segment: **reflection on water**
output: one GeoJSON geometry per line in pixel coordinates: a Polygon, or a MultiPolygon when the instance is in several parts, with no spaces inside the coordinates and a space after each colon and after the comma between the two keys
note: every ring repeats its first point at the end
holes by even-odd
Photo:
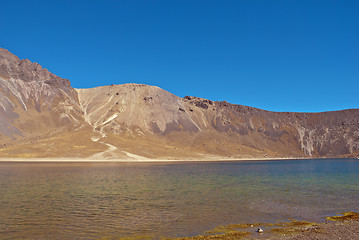
{"type": "Polygon", "coordinates": [[[97,239],[103,237],[117,238],[135,235],[149,235],[157,237],[174,236],[188,236],[200,233],[221,224],[256,222],[272,222],[289,219],[320,221],[322,217],[340,212],[359,210],[359,160],[336,160],[297,160],[264,162],[160,163],[0,163],[0,238],[61,239],[97,239]]]}

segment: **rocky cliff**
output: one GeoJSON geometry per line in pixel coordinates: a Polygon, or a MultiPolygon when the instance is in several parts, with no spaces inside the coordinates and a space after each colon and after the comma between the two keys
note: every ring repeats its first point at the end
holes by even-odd
{"type": "Polygon", "coordinates": [[[6,50],[0,48],[0,157],[73,157],[141,159],[152,158],[211,158],[294,157],[359,157],[359,113],[358,109],[320,113],[300,113],[272,112],[250,107],[188,96],[181,98],[157,87],[138,84],[114,85],[89,89],[73,89],[68,81],[53,74],[39,65],[28,60],[21,60],[6,50]]]}

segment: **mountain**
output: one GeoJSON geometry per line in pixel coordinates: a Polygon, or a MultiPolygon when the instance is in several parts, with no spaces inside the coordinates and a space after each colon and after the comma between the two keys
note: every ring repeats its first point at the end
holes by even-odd
{"type": "Polygon", "coordinates": [[[188,96],[181,98],[157,87],[139,84],[129,84],[105,86],[88,89],[75,89],[71,87],[69,80],[58,77],[36,63],[20,59],[4,49],[0,49],[0,157],[70,157],[100,159],[208,159],[285,157],[289,158],[302,157],[359,157],[359,109],[317,113],[272,112],[250,107],[188,96]]]}
{"type": "MultiPolygon", "coordinates": [[[[78,102],[77,91],[71,87],[70,81],[59,77],[42,68],[39,64],[27,60],[21,60],[10,52],[4,49],[0,49],[0,157],[35,157],[39,156],[46,157],[51,156],[64,155],[61,145],[65,145],[67,134],[71,134],[85,128],[83,124],[84,120],[83,114],[78,102]],[[57,139],[61,136],[63,141],[57,139]]],[[[100,150],[105,148],[100,146],[100,150]]]]}

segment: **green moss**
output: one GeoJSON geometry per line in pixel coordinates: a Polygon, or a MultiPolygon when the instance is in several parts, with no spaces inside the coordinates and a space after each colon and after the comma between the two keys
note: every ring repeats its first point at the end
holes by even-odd
{"type": "Polygon", "coordinates": [[[234,230],[242,229],[246,229],[252,227],[257,227],[262,225],[264,224],[258,223],[251,224],[249,223],[241,223],[239,224],[232,224],[223,226],[219,226],[211,230],[205,232],[205,234],[211,234],[222,233],[226,233],[230,232],[234,230]]]}
{"type": "Polygon", "coordinates": [[[139,235],[133,235],[135,236],[123,237],[121,238],[107,237],[100,238],[100,240],[115,240],[113,239],[120,240],[150,240],[155,238],[153,236],[139,235]]]}
{"type": "Polygon", "coordinates": [[[250,232],[242,231],[231,231],[224,234],[210,235],[202,235],[191,237],[187,237],[175,239],[178,240],[212,240],[223,239],[230,240],[241,239],[250,235],[250,232]]]}
{"type": "Polygon", "coordinates": [[[293,220],[289,222],[284,222],[280,223],[272,224],[273,228],[272,227],[270,231],[271,233],[280,234],[292,234],[299,233],[304,231],[309,227],[316,225],[316,223],[309,222],[305,221],[297,221],[293,220]]]}
{"type": "Polygon", "coordinates": [[[359,220],[359,213],[355,212],[345,212],[340,214],[344,215],[342,216],[338,216],[326,217],[327,220],[334,221],[340,221],[355,220],[359,220]]]}
{"type": "Polygon", "coordinates": [[[149,240],[153,239],[153,236],[133,236],[129,237],[121,238],[118,240],[149,240]]]}
{"type": "Polygon", "coordinates": [[[284,234],[294,233],[298,232],[302,232],[303,230],[304,229],[296,228],[274,228],[270,230],[271,233],[284,234]]]}
{"type": "Polygon", "coordinates": [[[311,222],[305,221],[299,221],[293,220],[289,222],[285,222],[273,224],[273,226],[282,227],[307,227],[315,225],[316,224],[311,222]]]}

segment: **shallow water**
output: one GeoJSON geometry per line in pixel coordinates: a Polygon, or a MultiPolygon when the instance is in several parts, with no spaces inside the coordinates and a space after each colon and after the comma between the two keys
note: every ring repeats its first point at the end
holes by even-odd
{"type": "Polygon", "coordinates": [[[49,239],[96,239],[104,237],[115,238],[138,235],[140,236],[169,237],[189,236],[199,234],[216,226],[233,223],[264,222],[273,222],[291,219],[315,221],[322,221],[324,216],[333,215],[339,212],[359,210],[359,160],[333,159],[329,160],[287,160],[275,161],[176,163],[0,163],[0,239],[12,238],[49,239]]]}

